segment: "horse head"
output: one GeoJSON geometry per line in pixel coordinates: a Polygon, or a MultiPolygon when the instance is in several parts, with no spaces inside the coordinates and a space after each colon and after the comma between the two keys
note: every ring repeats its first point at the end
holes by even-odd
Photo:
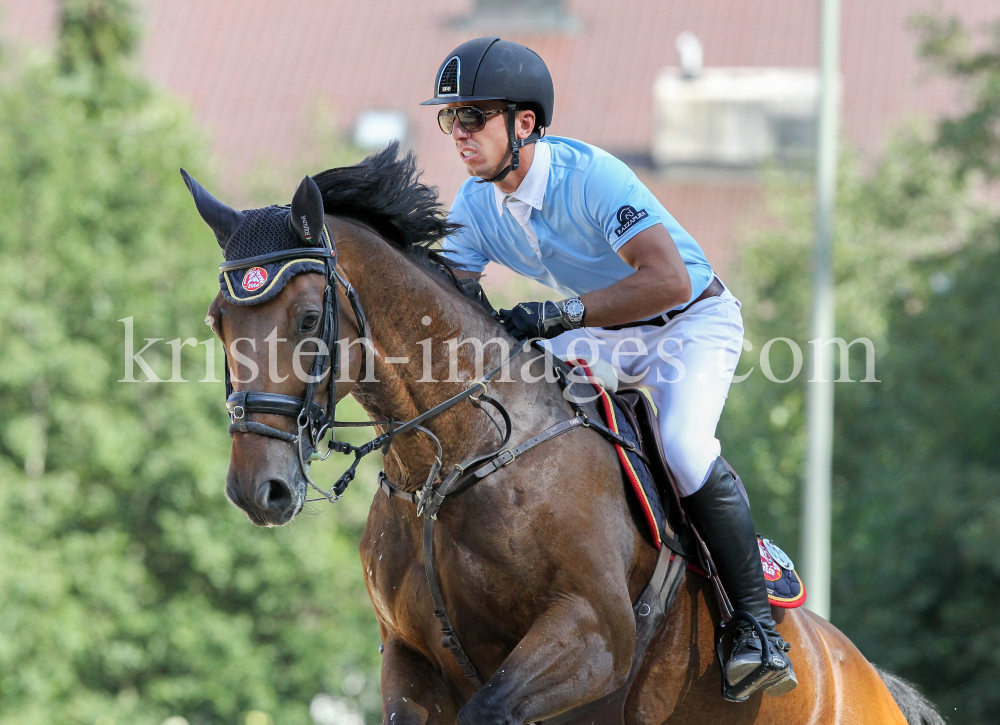
{"type": "Polygon", "coordinates": [[[351,290],[337,266],[336,248],[325,219],[321,192],[311,177],[302,180],[289,205],[237,211],[217,200],[183,170],[182,174],[202,217],[214,233],[226,260],[220,267],[220,292],[210,306],[207,321],[223,343],[226,354],[227,406],[230,412],[233,443],[225,493],[257,526],[285,525],[304,507],[309,482],[309,461],[334,417],[336,402],[351,392],[362,362],[359,348],[349,343],[363,336],[360,308],[352,309],[351,290]]]}

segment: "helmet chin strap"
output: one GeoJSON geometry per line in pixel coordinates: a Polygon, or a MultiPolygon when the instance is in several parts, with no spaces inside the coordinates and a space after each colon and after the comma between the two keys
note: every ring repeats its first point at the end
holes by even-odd
{"type": "Polygon", "coordinates": [[[537,142],[541,137],[540,133],[534,132],[524,139],[518,139],[516,135],[515,123],[516,119],[516,104],[509,101],[507,111],[507,128],[511,158],[511,162],[491,178],[486,179],[482,178],[478,179],[476,183],[496,183],[505,179],[510,172],[519,168],[519,151],[521,147],[537,142]]]}

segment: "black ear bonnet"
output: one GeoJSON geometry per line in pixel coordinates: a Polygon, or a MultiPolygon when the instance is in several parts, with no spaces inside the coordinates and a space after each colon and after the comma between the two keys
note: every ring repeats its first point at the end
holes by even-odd
{"type": "Polygon", "coordinates": [[[307,271],[328,275],[328,260],[336,260],[336,254],[331,235],[324,219],[322,194],[311,177],[304,177],[294,195],[291,205],[236,211],[216,199],[182,169],[181,174],[203,219],[214,232],[226,260],[220,267],[220,288],[228,302],[243,305],[258,305],[275,297],[293,276],[307,271]]]}
{"type": "Polygon", "coordinates": [[[323,222],[319,240],[321,249],[305,248],[302,240],[292,230],[290,224],[290,206],[271,206],[243,211],[245,219],[223,248],[226,263],[220,266],[220,284],[222,293],[230,303],[245,305],[256,305],[266,302],[278,294],[293,276],[306,272],[326,273],[326,266],[320,257],[322,250],[328,250],[330,255],[335,254],[328,227],[323,222]],[[289,253],[298,250],[302,256],[289,253]]]}

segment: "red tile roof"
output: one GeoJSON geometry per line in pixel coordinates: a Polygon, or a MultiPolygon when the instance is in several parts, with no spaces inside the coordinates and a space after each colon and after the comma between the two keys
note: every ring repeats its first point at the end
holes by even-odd
{"type": "MultiPolygon", "coordinates": [[[[434,74],[445,54],[469,36],[451,22],[471,11],[472,0],[142,0],[140,6],[146,29],[141,63],[155,81],[190,102],[199,121],[209,130],[226,176],[233,180],[261,161],[296,154],[298,134],[309,125],[308,115],[320,101],[333,108],[346,131],[359,112],[371,108],[398,108],[410,115],[411,140],[429,179],[449,200],[465,176],[448,137],[440,133],[433,119],[434,110],[416,105],[431,94],[434,74]]],[[[652,130],[652,84],[659,69],[678,63],[673,39],[683,30],[693,31],[703,40],[706,66],[816,66],[819,0],[637,0],[615,3],[604,0],[571,0],[567,6],[584,24],[576,35],[507,35],[535,49],[549,63],[556,89],[553,134],[576,137],[618,153],[648,154],[652,130]]],[[[905,27],[909,16],[938,7],[975,24],[1000,15],[995,0],[843,0],[842,45],[844,136],[867,152],[878,151],[888,128],[907,113],[938,114],[956,108],[955,90],[941,81],[927,81],[915,56],[915,36],[905,27]]],[[[754,187],[665,184],[649,171],[645,175],[670,210],[698,237],[717,263],[723,262],[741,211],[757,205],[754,187]]],[[[55,0],[0,0],[1,36],[43,44],[51,39],[55,0]]]]}

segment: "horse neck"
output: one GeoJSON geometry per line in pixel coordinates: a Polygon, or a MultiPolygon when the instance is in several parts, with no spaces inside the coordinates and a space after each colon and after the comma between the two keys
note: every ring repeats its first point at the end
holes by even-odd
{"type": "MultiPolygon", "coordinates": [[[[498,336],[500,328],[447,280],[392,246],[366,228],[348,223],[349,229],[334,229],[334,235],[338,240],[338,260],[347,277],[356,289],[369,325],[369,337],[375,350],[370,382],[359,382],[352,393],[372,419],[408,421],[465,389],[478,375],[470,356],[458,357],[457,376],[450,377],[446,340],[474,338],[484,341],[498,336]],[[430,376],[424,368],[425,352],[429,338],[432,364],[430,376]]],[[[423,424],[441,440],[446,466],[496,446],[500,439],[495,428],[484,413],[470,413],[469,403],[463,403],[423,424]]],[[[385,457],[386,473],[396,485],[410,491],[422,485],[436,454],[436,445],[422,433],[405,433],[395,440],[385,457]]],[[[500,363],[501,351],[494,346],[487,347],[485,367],[500,363]]]]}

